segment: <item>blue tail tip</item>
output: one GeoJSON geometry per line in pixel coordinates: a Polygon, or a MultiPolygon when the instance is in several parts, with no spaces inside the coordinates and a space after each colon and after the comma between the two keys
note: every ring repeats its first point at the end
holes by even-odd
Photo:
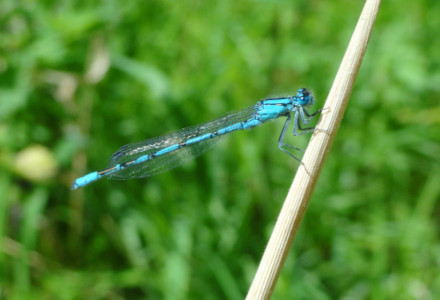
{"type": "Polygon", "coordinates": [[[95,171],[84,176],[76,179],[72,185],[72,190],[74,190],[80,187],[82,187],[89,184],[90,183],[95,181],[101,177],[98,173],[98,172],[95,171]]]}

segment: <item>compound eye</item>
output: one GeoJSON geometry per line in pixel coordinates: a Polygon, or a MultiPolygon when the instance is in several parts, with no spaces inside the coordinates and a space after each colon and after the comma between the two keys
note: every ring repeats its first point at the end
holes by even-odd
{"type": "Polygon", "coordinates": [[[304,98],[310,95],[310,91],[309,90],[305,88],[302,88],[298,90],[297,95],[299,97],[303,99],[304,98]]]}

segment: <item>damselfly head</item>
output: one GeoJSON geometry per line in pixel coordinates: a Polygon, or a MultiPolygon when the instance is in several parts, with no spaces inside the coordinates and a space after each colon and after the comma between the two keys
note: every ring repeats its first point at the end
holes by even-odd
{"type": "Polygon", "coordinates": [[[297,95],[298,101],[300,104],[300,105],[305,106],[313,105],[314,103],[314,98],[312,94],[309,90],[305,88],[302,88],[297,91],[297,95]]]}

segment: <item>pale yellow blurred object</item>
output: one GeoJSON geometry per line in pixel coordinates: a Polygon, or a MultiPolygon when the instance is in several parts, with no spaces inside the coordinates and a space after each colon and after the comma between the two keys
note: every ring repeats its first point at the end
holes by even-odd
{"type": "Polygon", "coordinates": [[[57,174],[58,166],[53,154],[45,147],[41,145],[34,145],[26,148],[19,152],[16,156],[14,160],[14,169],[18,174],[27,179],[31,181],[42,181],[47,180],[52,178],[57,174]]]}
{"type": "Polygon", "coordinates": [[[86,82],[90,84],[95,84],[102,80],[108,72],[110,65],[110,56],[108,50],[104,41],[102,38],[95,38],[92,42],[91,48],[89,52],[89,60],[86,72],[84,77],[86,82]]]}

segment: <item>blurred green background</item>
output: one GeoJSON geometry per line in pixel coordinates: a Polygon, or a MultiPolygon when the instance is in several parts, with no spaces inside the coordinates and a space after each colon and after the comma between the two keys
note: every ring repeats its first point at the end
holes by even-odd
{"type": "MultiPolygon", "coordinates": [[[[29,1],[1,0],[0,11],[0,299],[241,299],[245,296],[298,164],[278,149],[277,142],[284,120],[277,120],[250,131],[233,133],[202,157],[166,173],[149,178],[126,181],[100,181],[77,191],[69,190],[74,178],[105,167],[111,154],[121,146],[219,117],[229,111],[248,107],[264,97],[294,94],[299,87],[313,88],[318,107],[322,107],[360,13],[364,1],[341,0],[331,1],[168,1],[29,1]]],[[[273,299],[439,299],[440,295],[440,238],[439,234],[440,162],[440,1],[387,1],[383,2],[350,102],[310,204],[273,294],[273,299]]],[[[292,144],[305,146],[309,137],[297,138],[286,138],[292,144]]]]}

